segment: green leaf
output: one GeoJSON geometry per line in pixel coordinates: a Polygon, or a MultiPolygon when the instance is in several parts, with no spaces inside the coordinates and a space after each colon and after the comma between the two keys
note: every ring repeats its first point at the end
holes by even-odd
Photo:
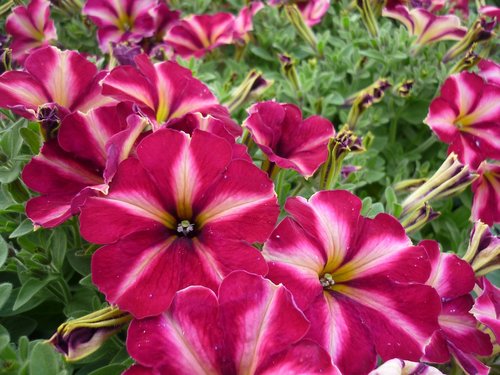
{"type": "Polygon", "coordinates": [[[2,352],[9,343],[10,342],[10,338],[9,333],[7,329],[1,325],[0,326],[0,353],[2,352]]]}
{"type": "Polygon", "coordinates": [[[6,241],[0,235],[0,267],[2,267],[6,260],[8,255],[8,245],[6,241]]]}
{"type": "Polygon", "coordinates": [[[59,371],[58,356],[53,348],[48,344],[43,342],[39,342],[34,347],[30,357],[29,368],[29,375],[53,375],[58,374],[59,371]]]}
{"type": "Polygon", "coordinates": [[[21,222],[15,230],[10,234],[9,238],[15,238],[20,237],[26,234],[31,233],[34,229],[32,222],[29,219],[25,219],[25,220],[21,222]]]}
{"type": "Polygon", "coordinates": [[[126,366],[122,364],[111,364],[106,366],[105,366],[90,373],[87,375],[118,375],[122,373],[123,371],[127,369],[127,366],[126,366]]]}
{"type": "Polygon", "coordinates": [[[39,151],[41,146],[41,139],[39,134],[29,128],[22,128],[21,130],[20,128],[20,133],[24,141],[29,147],[30,149],[33,154],[38,154],[39,151]]]}
{"type": "Polygon", "coordinates": [[[4,283],[0,284],[0,308],[3,306],[8,299],[12,291],[12,284],[8,283],[4,283]]]}
{"type": "Polygon", "coordinates": [[[16,300],[13,307],[13,310],[17,310],[29,301],[33,296],[47,285],[54,278],[49,278],[42,280],[31,278],[27,282],[23,284],[20,290],[16,300]]]}
{"type": "Polygon", "coordinates": [[[66,254],[67,246],[67,237],[65,233],[62,229],[57,229],[51,234],[49,249],[50,247],[50,253],[52,258],[52,262],[58,270],[62,269],[62,268],[66,254]]]}

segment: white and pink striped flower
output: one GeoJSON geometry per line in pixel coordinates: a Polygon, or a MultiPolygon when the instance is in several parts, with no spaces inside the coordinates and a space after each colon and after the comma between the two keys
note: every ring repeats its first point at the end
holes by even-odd
{"type": "Polygon", "coordinates": [[[53,41],[57,40],[57,33],[53,22],[50,18],[50,2],[47,0],[32,0],[27,6],[18,6],[12,9],[11,13],[7,18],[5,26],[6,33],[12,35],[12,41],[10,47],[12,50],[12,55],[13,59],[21,64],[23,64],[27,56],[35,49],[49,45],[53,41]]]}

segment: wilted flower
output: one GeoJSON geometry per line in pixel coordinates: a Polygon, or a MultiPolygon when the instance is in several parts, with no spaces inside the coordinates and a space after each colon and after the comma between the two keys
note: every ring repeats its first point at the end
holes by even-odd
{"type": "Polygon", "coordinates": [[[454,74],[459,73],[463,71],[471,69],[473,67],[481,61],[481,59],[479,55],[474,52],[477,46],[477,43],[473,43],[469,49],[461,59],[450,69],[449,74],[454,74]]]}
{"type": "Polygon", "coordinates": [[[12,9],[11,13],[7,18],[5,26],[6,32],[12,36],[12,41],[10,47],[12,50],[12,59],[23,64],[27,56],[34,50],[41,47],[49,45],[51,41],[57,40],[57,35],[54,23],[50,18],[50,2],[47,0],[32,0],[27,6],[18,6],[12,9]]]}
{"type": "Polygon", "coordinates": [[[406,361],[399,359],[392,359],[379,366],[377,369],[370,372],[369,375],[444,375],[442,372],[435,368],[427,365],[423,363],[416,362],[406,361]]]}
{"type": "Polygon", "coordinates": [[[113,307],[108,307],[76,319],[71,320],[59,326],[56,333],[49,339],[49,343],[62,353],[67,361],[77,361],[88,356],[100,348],[103,343],[110,337],[122,329],[133,317],[113,307]]]}
{"type": "Polygon", "coordinates": [[[88,16],[98,27],[97,35],[100,47],[103,52],[109,52],[111,47],[111,43],[117,43],[126,41],[133,42],[137,42],[146,37],[153,35],[155,28],[155,22],[150,12],[157,4],[157,0],[87,0],[82,12],[83,14],[88,16]]]}
{"type": "Polygon", "coordinates": [[[439,319],[440,329],[435,332],[425,349],[424,361],[439,363],[445,363],[450,361],[451,355],[455,357],[458,363],[467,370],[467,373],[476,373],[470,368],[475,368],[474,362],[480,362],[474,357],[478,355],[485,356],[492,354],[492,346],[489,336],[477,329],[477,321],[469,311],[473,307],[474,300],[470,294],[474,286],[474,273],[469,264],[454,254],[442,253],[436,241],[426,240],[418,244],[426,249],[432,268],[427,284],[435,288],[441,298],[442,307],[439,319]]]}
{"type": "Polygon", "coordinates": [[[428,114],[424,122],[431,127],[441,141],[449,144],[448,153],[455,152],[463,163],[469,164],[472,169],[476,169],[482,161],[488,158],[500,159],[500,143],[496,140],[500,139],[500,107],[498,103],[500,99],[500,86],[487,83],[478,75],[470,72],[463,72],[452,76],[446,80],[441,89],[441,95],[432,101],[428,114]]]}
{"type": "Polygon", "coordinates": [[[153,123],[154,128],[156,129],[174,119],[178,119],[189,113],[199,112],[203,115],[211,115],[224,121],[228,131],[237,136],[241,133],[241,127],[231,120],[227,109],[219,104],[218,100],[202,82],[192,76],[191,71],[171,61],[153,64],[146,55],[138,55],[134,60],[137,67],[127,66],[121,66],[113,69],[103,82],[103,94],[110,96],[118,100],[130,101],[136,104],[153,123]]]}
{"type": "Polygon", "coordinates": [[[403,23],[407,29],[410,35],[416,37],[415,41],[413,42],[417,49],[436,42],[444,40],[460,40],[466,34],[467,29],[461,26],[460,19],[454,15],[450,15],[438,16],[423,8],[416,8],[409,10],[404,6],[399,5],[392,8],[385,8],[382,14],[383,16],[395,19],[403,23]]]}
{"type": "Polygon", "coordinates": [[[479,220],[491,226],[500,221],[500,163],[491,164],[484,161],[480,165],[477,171],[480,177],[472,184],[472,190],[474,195],[472,209],[472,219],[475,221],[479,220]]]}
{"type": "Polygon", "coordinates": [[[398,84],[395,88],[396,93],[400,96],[405,98],[409,96],[414,84],[414,80],[412,79],[406,79],[398,84]]]}
{"type": "Polygon", "coordinates": [[[303,120],[301,110],[293,104],[279,103],[271,101],[254,104],[248,111],[249,116],[243,124],[250,132],[254,141],[268,158],[270,162],[274,163],[281,168],[294,169],[307,178],[313,175],[320,165],[326,161],[328,154],[328,142],[335,133],[333,124],[325,118],[318,116],[312,116],[303,120]]]}
{"type": "Polygon", "coordinates": [[[310,324],[295,304],[289,291],[282,285],[277,286],[262,277],[237,270],[223,280],[216,296],[214,292],[204,287],[191,286],[177,293],[169,309],[158,316],[132,322],[128,331],[127,346],[128,352],[140,365],[151,373],[155,370],[163,374],[242,374],[293,374],[310,373],[340,374],[332,364],[328,354],[317,344],[309,340],[303,340],[310,324]]]}
{"type": "Polygon", "coordinates": [[[439,297],[434,289],[422,284],[429,278],[430,265],[424,248],[413,246],[399,222],[388,214],[379,214],[373,219],[360,216],[362,201],[348,191],[319,191],[307,201],[301,197],[288,198],[284,208],[291,216],[284,219],[274,231],[264,245],[263,254],[269,265],[268,278],[276,283],[283,283],[292,293],[297,303],[311,323],[311,327],[306,337],[318,342],[331,354],[333,362],[345,373],[367,373],[375,367],[377,354],[385,361],[394,358],[401,358],[418,361],[422,355],[424,346],[435,330],[439,328],[437,320],[440,309],[439,297]]]}
{"type": "Polygon", "coordinates": [[[483,276],[500,268],[500,239],[492,234],[487,224],[480,221],[476,221],[470,236],[469,245],[466,253],[462,258],[471,265],[476,275],[477,276],[483,276]]]}
{"type": "Polygon", "coordinates": [[[354,129],[358,122],[360,117],[365,110],[374,104],[379,102],[383,99],[385,91],[393,85],[385,78],[380,78],[372,84],[364,89],[361,90],[347,98],[343,105],[352,105],[348,115],[347,124],[351,129],[354,129]]]}
{"type": "Polygon", "coordinates": [[[0,107],[7,108],[20,115],[35,121],[39,116],[39,107],[44,108],[48,103],[57,106],[60,120],[64,118],[67,114],[76,111],[87,112],[92,108],[104,105],[114,101],[112,98],[101,96],[101,88],[98,82],[108,73],[104,71],[99,72],[94,64],[88,61],[81,55],[74,51],[61,51],[54,47],[45,47],[32,52],[25,62],[25,71],[8,71],[0,76],[0,107]]]}
{"type": "Polygon", "coordinates": [[[122,162],[109,186],[108,195],[88,198],[80,216],[81,235],[90,242],[109,245],[97,249],[92,258],[92,280],[106,296],[108,301],[139,318],[160,314],[167,309],[177,291],[191,285],[202,285],[216,290],[224,276],[235,270],[245,270],[259,274],[267,273],[265,261],[252,243],[264,241],[271,232],[279,212],[273,185],[266,175],[250,162],[232,159],[233,150],[230,143],[220,137],[195,129],[191,137],[185,133],[170,129],[160,129],[142,140],[136,151],[137,157],[122,162]]]}

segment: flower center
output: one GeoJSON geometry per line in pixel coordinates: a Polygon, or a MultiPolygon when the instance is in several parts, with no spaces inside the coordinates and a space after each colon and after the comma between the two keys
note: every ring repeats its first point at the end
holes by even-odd
{"type": "Polygon", "coordinates": [[[326,273],[321,277],[320,278],[320,283],[324,289],[327,289],[334,285],[335,283],[331,274],[330,273],[326,273]]]}
{"type": "Polygon", "coordinates": [[[191,224],[189,220],[183,220],[179,222],[177,226],[177,231],[178,233],[182,233],[182,235],[186,237],[190,237],[194,235],[194,228],[195,224],[191,224]]]}

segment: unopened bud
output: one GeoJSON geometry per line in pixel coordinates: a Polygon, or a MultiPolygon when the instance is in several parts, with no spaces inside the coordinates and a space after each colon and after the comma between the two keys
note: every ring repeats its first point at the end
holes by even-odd
{"type": "Polygon", "coordinates": [[[317,51],[317,40],[312,30],[307,24],[304,19],[302,14],[296,4],[286,4],[284,7],[285,14],[297,32],[302,38],[305,41],[313,48],[313,50],[317,51]]]}
{"type": "Polygon", "coordinates": [[[301,89],[300,81],[297,72],[295,65],[295,61],[288,55],[284,54],[280,54],[278,55],[281,65],[282,71],[285,76],[291,84],[295,91],[299,93],[301,89]]]}
{"type": "Polygon", "coordinates": [[[401,220],[401,223],[405,229],[406,233],[409,233],[417,230],[421,228],[426,224],[430,222],[440,216],[440,213],[433,210],[431,206],[427,203],[420,207],[420,208],[412,212],[401,220]]]}
{"type": "MultiPolygon", "coordinates": [[[[377,21],[376,14],[373,8],[370,0],[356,0],[356,5],[361,15],[363,22],[371,35],[371,36],[376,37],[378,34],[378,25],[377,21]]],[[[382,7],[379,11],[381,12],[382,7]]]]}
{"type": "Polygon", "coordinates": [[[262,73],[255,70],[251,70],[247,75],[243,81],[233,92],[229,100],[226,105],[231,113],[232,113],[243,105],[247,101],[256,99],[261,96],[263,92],[267,90],[273,84],[273,80],[267,80],[263,77],[262,73]]]}
{"type": "Polygon", "coordinates": [[[480,221],[475,222],[475,223],[470,236],[469,245],[465,255],[462,258],[471,265],[477,277],[485,275],[496,270],[500,269],[500,239],[492,234],[488,226],[484,223],[480,221]]]}

